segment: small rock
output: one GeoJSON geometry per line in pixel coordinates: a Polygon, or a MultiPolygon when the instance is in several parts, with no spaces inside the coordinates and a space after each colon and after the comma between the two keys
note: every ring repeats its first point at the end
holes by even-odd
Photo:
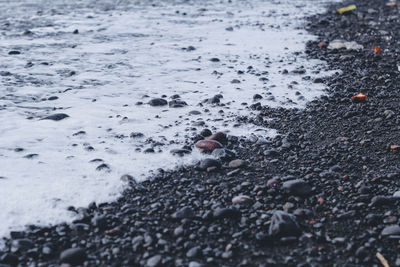
{"type": "Polygon", "coordinates": [[[48,120],[59,121],[69,117],[69,115],[62,113],[58,113],[56,114],[55,114],[48,116],[44,118],[41,119],[43,120],[48,120]]]}
{"type": "Polygon", "coordinates": [[[382,230],[381,234],[382,236],[399,235],[400,235],[400,226],[398,225],[391,225],[386,227],[382,230]]]}
{"type": "Polygon", "coordinates": [[[213,167],[217,169],[219,169],[221,168],[221,164],[218,160],[207,158],[209,159],[205,159],[200,162],[199,167],[202,170],[207,170],[209,168],[213,167]]]}
{"type": "Polygon", "coordinates": [[[11,252],[24,251],[26,251],[34,247],[34,246],[33,242],[29,239],[15,239],[17,240],[13,240],[11,246],[11,252]]]}
{"type": "Polygon", "coordinates": [[[212,154],[211,155],[223,161],[228,161],[233,159],[237,155],[232,151],[227,149],[219,148],[221,149],[217,149],[213,150],[212,154]]]}
{"type": "Polygon", "coordinates": [[[201,136],[206,137],[213,135],[212,134],[211,130],[207,129],[203,129],[200,133],[201,136]]]}
{"type": "Polygon", "coordinates": [[[139,138],[144,137],[144,134],[140,132],[133,132],[130,134],[130,138],[139,138]]]}
{"type": "Polygon", "coordinates": [[[8,253],[6,253],[0,256],[0,263],[2,264],[4,264],[7,265],[3,267],[8,267],[8,265],[13,266],[17,266],[18,264],[18,256],[14,255],[16,254],[8,253]]]}
{"type": "Polygon", "coordinates": [[[187,106],[187,103],[185,101],[179,100],[173,100],[169,102],[169,107],[174,108],[178,108],[182,107],[187,106]]]}
{"type": "Polygon", "coordinates": [[[400,191],[396,191],[393,195],[394,198],[400,198],[400,191]]]}
{"type": "Polygon", "coordinates": [[[71,249],[64,250],[60,255],[60,261],[63,263],[68,263],[74,265],[81,265],[86,259],[86,253],[84,249],[80,248],[69,248],[71,249]]]}
{"type": "Polygon", "coordinates": [[[300,179],[295,179],[297,180],[292,180],[284,182],[282,187],[288,194],[298,196],[306,196],[310,194],[311,192],[311,186],[308,185],[304,180],[300,179]]]}
{"type": "Polygon", "coordinates": [[[172,217],[176,219],[190,219],[195,217],[195,213],[193,209],[191,207],[185,206],[187,207],[184,207],[172,214],[172,217]]]}
{"type": "Polygon", "coordinates": [[[146,265],[149,267],[155,267],[160,265],[161,264],[162,256],[160,255],[156,255],[148,259],[146,265]]]}
{"type": "Polygon", "coordinates": [[[222,132],[217,132],[217,133],[210,135],[206,137],[206,140],[213,140],[218,142],[224,145],[226,145],[228,140],[226,134],[222,132]]]}
{"type": "Polygon", "coordinates": [[[199,140],[195,145],[195,147],[207,152],[211,152],[216,149],[218,148],[222,148],[223,146],[222,144],[217,141],[213,140],[199,140]]]}
{"type": "Polygon", "coordinates": [[[271,221],[269,229],[269,234],[273,236],[283,237],[290,236],[297,236],[301,235],[302,231],[300,228],[294,215],[286,213],[282,211],[275,211],[271,219],[271,221]]]}
{"type": "Polygon", "coordinates": [[[100,165],[95,169],[98,171],[104,171],[102,170],[106,171],[109,171],[110,169],[109,165],[108,165],[104,163],[100,165]]]}
{"type": "Polygon", "coordinates": [[[169,152],[173,155],[177,155],[182,157],[183,156],[187,154],[190,154],[191,152],[190,150],[184,149],[173,149],[169,152]]]}
{"type": "Polygon", "coordinates": [[[151,100],[148,103],[149,105],[154,106],[164,106],[168,104],[168,101],[164,99],[160,98],[155,98],[151,100]]]}
{"type": "Polygon", "coordinates": [[[203,265],[197,262],[193,261],[189,263],[189,267],[202,267],[203,265]]]}
{"type": "Polygon", "coordinates": [[[213,217],[216,219],[233,219],[238,220],[241,218],[241,214],[240,211],[235,208],[219,208],[213,213],[213,217]]]}
{"type": "Polygon", "coordinates": [[[187,257],[190,258],[194,258],[198,256],[199,256],[200,252],[201,252],[201,248],[198,246],[191,248],[186,254],[187,257]]]}
{"type": "Polygon", "coordinates": [[[373,206],[379,206],[390,205],[394,205],[396,201],[396,198],[389,196],[376,196],[372,198],[371,201],[370,205],[373,206]]]}
{"type": "Polygon", "coordinates": [[[232,198],[232,203],[235,204],[249,204],[253,201],[252,200],[249,196],[245,195],[240,195],[238,196],[234,196],[236,197],[232,198]]]}
{"type": "Polygon", "coordinates": [[[237,160],[233,160],[229,162],[229,168],[240,168],[245,167],[246,163],[245,161],[240,159],[235,159],[237,160]]]}
{"type": "Polygon", "coordinates": [[[207,103],[212,104],[216,104],[220,103],[220,98],[216,96],[213,97],[208,99],[207,102],[207,103]]]}

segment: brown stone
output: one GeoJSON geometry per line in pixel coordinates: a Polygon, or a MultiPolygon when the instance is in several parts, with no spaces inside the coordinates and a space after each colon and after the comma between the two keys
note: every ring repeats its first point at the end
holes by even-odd
{"type": "Polygon", "coordinates": [[[225,133],[221,132],[217,132],[217,133],[211,135],[207,137],[206,136],[206,140],[213,140],[217,141],[222,144],[226,144],[227,142],[227,137],[225,133]]]}
{"type": "Polygon", "coordinates": [[[217,141],[213,140],[199,140],[195,145],[195,147],[207,152],[211,152],[216,149],[218,148],[222,148],[223,147],[221,143],[217,141]]]}

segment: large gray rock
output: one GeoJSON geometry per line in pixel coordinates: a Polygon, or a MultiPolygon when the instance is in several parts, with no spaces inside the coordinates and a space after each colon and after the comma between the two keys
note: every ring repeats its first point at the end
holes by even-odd
{"type": "Polygon", "coordinates": [[[295,216],[282,211],[275,211],[271,219],[271,221],[269,229],[269,234],[272,236],[282,237],[293,236],[300,236],[302,232],[297,221],[295,216]]]}
{"type": "Polygon", "coordinates": [[[290,180],[283,183],[283,188],[288,194],[296,196],[306,196],[310,194],[312,190],[311,186],[303,180],[301,179],[298,179],[294,180],[290,180]]]}

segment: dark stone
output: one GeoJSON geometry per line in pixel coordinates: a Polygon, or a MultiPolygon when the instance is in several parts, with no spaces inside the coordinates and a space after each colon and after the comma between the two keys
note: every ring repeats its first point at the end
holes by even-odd
{"type": "Polygon", "coordinates": [[[389,225],[391,226],[387,226],[382,230],[381,235],[384,236],[396,235],[400,235],[400,226],[398,225],[389,225]]]}
{"type": "Polygon", "coordinates": [[[190,154],[191,152],[190,150],[184,149],[173,149],[169,152],[174,155],[183,156],[187,154],[190,154]]]}
{"type": "Polygon", "coordinates": [[[172,218],[179,219],[190,219],[195,217],[195,213],[193,209],[191,207],[185,206],[187,207],[184,207],[172,214],[172,218]]]}
{"type": "Polygon", "coordinates": [[[288,194],[298,196],[306,196],[310,194],[312,190],[311,188],[304,180],[300,179],[295,179],[297,180],[292,180],[284,182],[282,187],[288,194]]]}
{"type": "Polygon", "coordinates": [[[390,205],[394,205],[396,201],[396,198],[389,196],[376,196],[371,199],[371,206],[379,206],[390,205]]]}
{"type": "Polygon", "coordinates": [[[33,244],[32,240],[25,238],[21,239],[17,239],[12,241],[12,252],[22,251],[26,251],[34,247],[34,242],[33,244]]]}
{"type": "Polygon", "coordinates": [[[41,119],[43,120],[48,120],[59,121],[69,117],[69,115],[62,113],[58,113],[56,114],[55,114],[48,116],[44,118],[41,119]]]}
{"type": "Polygon", "coordinates": [[[203,129],[200,133],[201,136],[206,137],[213,135],[212,134],[211,130],[207,129],[203,129]]]}
{"type": "Polygon", "coordinates": [[[12,266],[17,266],[19,261],[18,258],[19,257],[12,253],[6,253],[0,256],[0,263],[12,266]]]}
{"type": "Polygon", "coordinates": [[[199,167],[201,170],[205,170],[211,167],[216,167],[217,169],[221,168],[221,163],[217,160],[209,158],[201,161],[199,167]]]}
{"type": "Polygon", "coordinates": [[[104,171],[109,171],[110,169],[109,165],[108,165],[104,163],[100,165],[96,168],[97,171],[101,171],[106,170],[104,171]]]}
{"type": "Polygon", "coordinates": [[[149,105],[154,106],[164,106],[168,104],[168,101],[164,99],[160,98],[155,98],[151,100],[148,103],[149,105]]]}
{"type": "Polygon", "coordinates": [[[155,267],[160,266],[162,260],[162,256],[160,255],[156,255],[152,257],[147,260],[146,265],[146,266],[151,267],[155,267]]]}
{"type": "Polygon", "coordinates": [[[87,257],[85,250],[81,248],[70,248],[68,249],[63,251],[60,255],[60,262],[65,263],[67,263],[73,265],[79,265],[83,264],[87,257]]]}
{"type": "Polygon", "coordinates": [[[269,234],[273,236],[283,237],[290,236],[300,236],[302,232],[297,221],[295,216],[282,211],[275,211],[271,219],[271,221],[269,229],[269,234]]]}
{"type": "Polygon", "coordinates": [[[187,103],[185,101],[179,100],[173,100],[169,102],[169,107],[173,108],[177,108],[187,106],[187,103]]]}
{"type": "Polygon", "coordinates": [[[144,137],[144,134],[140,132],[133,132],[130,134],[130,138],[139,138],[144,137]]]}
{"type": "Polygon", "coordinates": [[[192,248],[186,253],[187,258],[188,257],[189,258],[193,258],[198,257],[201,251],[201,248],[198,246],[196,246],[192,248]]]}
{"type": "Polygon", "coordinates": [[[207,100],[207,103],[212,104],[216,104],[220,103],[220,98],[216,96],[213,97],[207,100]]]}
{"type": "Polygon", "coordinates": [[[216,219],[231,219],[238,220],[241,218],[241,214],[240,211],[235,208],[219,208],[214,212],[213,217],[216,219]]]}
{"type": "Polygon", "coordinates": [[[236,155],[233,151],[227,149],[221,148],[217,149],[214,149],[212,153],[212,157],[213,156],[219,159],[224,161],[228,161],[233,159],[237,156],[236,155]]]}

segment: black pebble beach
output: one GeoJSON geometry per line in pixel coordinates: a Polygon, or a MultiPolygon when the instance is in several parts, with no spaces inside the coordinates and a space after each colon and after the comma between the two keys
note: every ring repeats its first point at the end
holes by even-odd
{"type": "Polygon", "coordinates": [[[400,7],[380,0],[362,0],[331,5],[327,13],[309,18],[306,28],[318,38],[307,44],[306,51],[309,58],[325,60],[331,70],[339,70],[332,77],[317,81],[328,85],[326,95],[310,102],[304,110],[258,106],[259,115],[252,117],[237,117],[238,123],[261,125],[275,129],[280,133],[276,138],[262,140],[241,139],[229,135],[224,148],[235,152],[234,157],[222,157],[220,161],[171,171],[160,170],[158,175],[142,183],[137,183],[125,177],[131,185],[115,203],[92,204],[85,208],[74,208],[78,216],[74,223],[43,227],[30,226],[28,231],[11,233],[11,238],[5,240],[6,247],[0,251],[0,266],[191,266],[384,266],[385,258],[390,266],[400,266],[400,146],[399,129],[400,75],[400,7]],[[359,50],[329,49],[328,44],[335,39],[354,41],[365,48],[359,50]],[[357,10],[344,14],[338,14],[335,9],[355,3],[357,10]],[[360,93],[367,95],[365,99],[352,98],[360,93]]]}

